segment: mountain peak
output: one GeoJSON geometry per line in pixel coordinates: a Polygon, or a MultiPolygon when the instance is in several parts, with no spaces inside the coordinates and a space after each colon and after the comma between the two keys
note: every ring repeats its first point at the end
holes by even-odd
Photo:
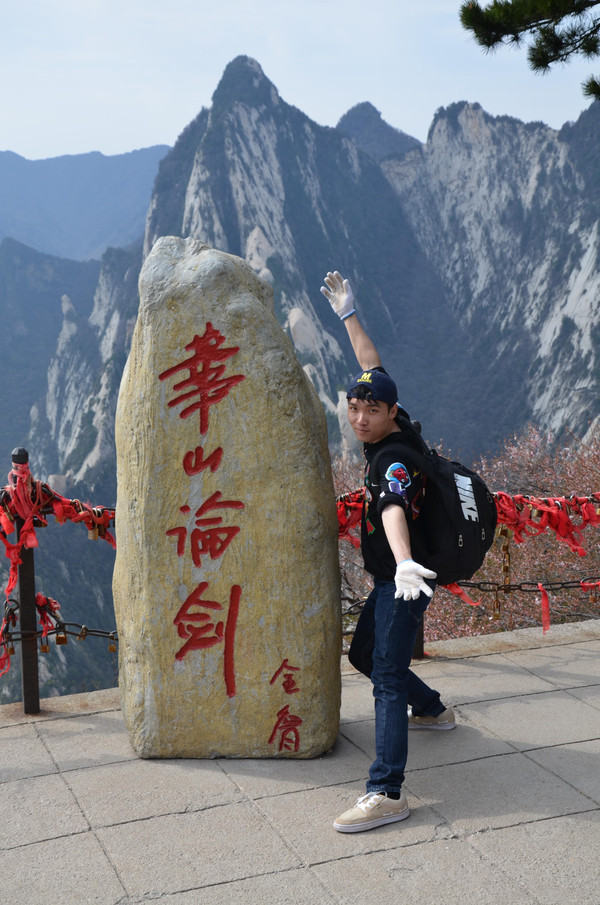
{"type": "Polygon", "coordinates": [[[377,161],[391,155],[403,155],[421,145],[418,140],[391,126],[383,120],[380,112],[369,102],[362,102],[351,108],[339,121],[336,128],[354,140],[359,147],[377,161]]]}
{"type": "Polygon", "coordinates": [[[229,107],[236,102],[244,102],[253,106],[277,103],[279,97],[276,88],[265,75],[259,63],[249,56],[241,55],[232,60],[226,67],[222,77],[212,97],[213,106],[218,108],[229,107]]]}

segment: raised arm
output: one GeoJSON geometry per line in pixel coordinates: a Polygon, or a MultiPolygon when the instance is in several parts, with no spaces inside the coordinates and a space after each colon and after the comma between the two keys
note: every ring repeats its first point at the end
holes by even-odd
{"type": "Polygon", "coordinates": [[[338,271],[328,273],[324,280],[326,285],[321,287],[321,291],[329,301],[332,308],[344,323],[356,357],[360,367],[365,370],[381,366],[381,361],[375,346],[360,323],[354,307],[354,296],[348,280],[343,278],[338,271]]]}

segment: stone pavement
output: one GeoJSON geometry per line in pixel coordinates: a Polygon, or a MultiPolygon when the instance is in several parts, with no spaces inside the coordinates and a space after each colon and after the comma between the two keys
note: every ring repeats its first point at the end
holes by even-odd
{"type": "Polygon", "coordinates": [[[373,753],[373,705],[369,681],[344,666],[341,734],[332,752],[316,760],[138,760],[129,745],[115,690],[45,700],[41,715],[24,717],[20,704],[0,706],[0,902],[33,905],[158,902],[173,905],[399,905],[497,905],[599,905],[600,894],[600,620],[553,628],[544,638],[540,629],[428,645],[429,657],[415,666],[457,711],[458,728],[451,732],[411,731],[406,788],[412,813],[408,820],[359,834],[337,834],[330,824],[361,793],[373,753]]]}

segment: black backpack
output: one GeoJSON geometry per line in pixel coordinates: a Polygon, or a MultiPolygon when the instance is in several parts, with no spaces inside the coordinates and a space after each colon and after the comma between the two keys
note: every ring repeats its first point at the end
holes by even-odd
{"type": "MultiPolygon", "coordinates": [[[[481,566],[494,538],[497,519],[497,510],[493,496],[480,476],[460,463],[449,460],[428,447],[408,419],[398,418],[398,422],[403,431],[393,449],[404,449],[425,476],[423,500],[419,517],[410,524],[412,559],[437,572],[437,584],[444,585],[470,579],[481,566]]],[[[370,465],[370,474],[376,475],[377,462],[383,451],[376,454],[370,465]]],[[[389,452],[389,445],[384,451],[389,452]]]]}

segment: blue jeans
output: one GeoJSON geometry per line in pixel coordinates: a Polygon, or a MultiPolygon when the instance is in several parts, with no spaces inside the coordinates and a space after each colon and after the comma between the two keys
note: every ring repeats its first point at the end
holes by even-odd
{"type": "Polygon", "coordinates": [[[399,792],[404,779],[408,745],[408,705],[412,706],[414,715],[438,716],[444,709],[439,693],[428,686],[409,668],[419,626],[431,598],[422,593],[417,600],[395,599],[395,583],[375,579],[374,588],[365,603],[359,619],[348,656],[352,665],[371,678],[375,703],[375,736],[376,758],[370,769],[367,791],[382,791],[399,792]]]}

